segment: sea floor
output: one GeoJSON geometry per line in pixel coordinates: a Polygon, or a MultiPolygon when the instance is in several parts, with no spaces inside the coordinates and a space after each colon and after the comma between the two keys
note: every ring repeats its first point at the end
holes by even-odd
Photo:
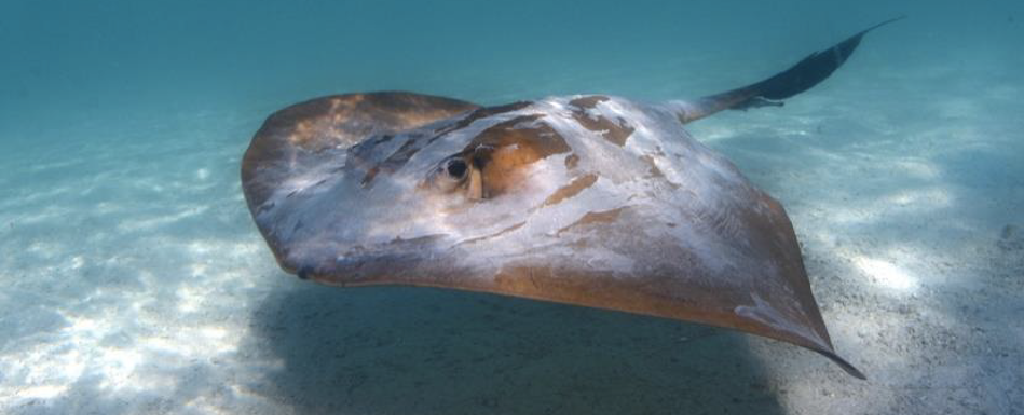
{"type": "Polygon", "coordinates": [[[1024,120],[1024,84],[1007,78],[966,77],[956,70],[906,74],[860,68],[777,109],[721,114],[691,126],[692,134],[730,158],[752,180],[786,205],[803,248],[812,286],[838,351],[869,376],[867,381],[855,380],[824,358],[800,348],[735,332],[668,320],[472,293],[400,287],[341,289],[307,283],[280,271],[248,215],[240,188],[238,163],[252,133],[270,111],[289,102],[263,101],[244,108],[181,109],[104,115],[11,138],[17,150],[0,155],[0,368],[0,412],[7,414],[306,414],[473,414],[478,413],[579,414],[1024,414],[1024,120]]]}

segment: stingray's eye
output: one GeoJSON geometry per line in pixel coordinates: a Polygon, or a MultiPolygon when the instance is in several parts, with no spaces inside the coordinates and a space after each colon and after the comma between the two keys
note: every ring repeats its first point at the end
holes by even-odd
{"type": "Polygon", "coordinates": [[[448,193],[464,187],[470,170],[469,164],[459,154],[448,158],[439,162],[428,176],[425,184],[430,188],[443,192],[448,193]]]}
{"type": "Polygon", "coordinates": [[[458,159],[453,159],[448,162],[446,167],[448,176],[452,178],[457,180],[461,180],[465,177],[468,167],[464,160],[458,159]]]}

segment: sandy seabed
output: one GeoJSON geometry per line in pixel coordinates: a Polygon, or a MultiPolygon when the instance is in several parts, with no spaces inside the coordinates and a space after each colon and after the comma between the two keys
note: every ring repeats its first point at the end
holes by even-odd
{"type": "Polygon", "coordinates": [[[239,160],[253,131],[273,107],[153,114],[50,129],[44,137],[16,136],[19,151],[2,155],[0,210],[0,412],[14,414],[231,413],[458,414],[462,413],[711,414],[1024,414],[1024,126],[1021,82],[965,77],[953,70],[898,75],[898,69],[869,73],[864,68],[791,101],[785,108],[721,114],[692,126],[693,135],[730,157],[750,179],[782,201],[794,222],[814,290],[837,349],[868,375],[869,381],[856,380],[813,352],[744,334],[667,320],[480,294],[399,287],[340,289],[306,283],[280,272],[247,214],[238,178],[239,160]]]}

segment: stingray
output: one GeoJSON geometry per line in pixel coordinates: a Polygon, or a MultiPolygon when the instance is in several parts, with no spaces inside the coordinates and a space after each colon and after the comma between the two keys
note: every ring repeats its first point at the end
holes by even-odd
{"type": "Polygon", "coordinates": [[[653,104],[600,94],[557,97],[486,107],[462,100],[403,92],[379,92],[326,96],[296,104],[271,114],[252,139],[242,163],[242,183],[249,211],[282,269],[305,279],[336,286],[404,285],[469,290],[678,319],[743,331],[809,348],[829,358],[861,380],[864,375],[836,353],[811,290],[792,223],[780,203],[748,181],[732,163],[690,136],[683,125],[723,110],[773,107],[825,80],[850,57],[867,32],[897,19],[891,19],[854,35],[761,82],[687,102],[677,100],[653,104]]]}

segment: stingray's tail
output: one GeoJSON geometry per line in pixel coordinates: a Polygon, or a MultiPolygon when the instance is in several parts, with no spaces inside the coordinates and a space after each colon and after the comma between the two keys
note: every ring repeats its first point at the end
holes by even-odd
{"type": "Polygon", "coordinates": [[[783,107],[783,100],[801,93],[825,80],[849,58],[857,48],[865,34],[889,23],[900,20],[907,16],[899,16],[882,22],[859,32],[826,50],[810,54],[792,67],[765,80],[719,94],[704,97],[694,102],[685,104],[679,113],[679,118],[684,124],[727,109],[745,109],[764,107],[783,107]]]}

